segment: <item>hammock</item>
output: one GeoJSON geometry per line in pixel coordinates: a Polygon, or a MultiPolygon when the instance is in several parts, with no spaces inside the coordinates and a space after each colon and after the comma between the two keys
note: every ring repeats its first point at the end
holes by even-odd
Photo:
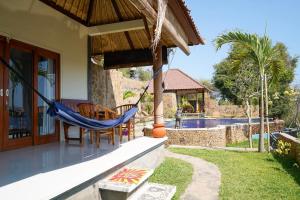
{"type": "Polygon", "coordinates": [[[51,117],[55,117],[63,121],[73,125],[81,127],[87,129],[99,130],[104,129],[115,127],[127,122],[130,119],[135,115],[138,110],[139,109],[135,106],[133,107],[127,111],[121,116],[115,119],[107,120],[101,120],[103,121],[88,118],[83,116],[69,108],[64,106],[63,104],[57,102],[53,102],[47,111],[47,112],[51,117]]]}
{"type": "MultiPolygon", "coordinates": [[[[23,83],[36,93],[41,99],[49,105],[47,112],[50,116],[70,124],[84,128],[89,129],[98,130],[116,127],[127,122],[136,114],[138,110],[137,106],[140,101],[147,91],[150,84],[150,80],[144,91],[141,95],[135,106],[130,109],[118,118],[109,120],[97,120],[89,118],[83,116],[71,109],[58,102],[50,100],[44,96],[37,90],[17,71],[11,66],[2,58],[0,56],[0,60],[3,64],[23,81],[23,83]]],[[[154,79],[162,69],[162,66],[152,75],[154,79]]],[[[16,64],[18,63],[13,63],[16,64]]]]}

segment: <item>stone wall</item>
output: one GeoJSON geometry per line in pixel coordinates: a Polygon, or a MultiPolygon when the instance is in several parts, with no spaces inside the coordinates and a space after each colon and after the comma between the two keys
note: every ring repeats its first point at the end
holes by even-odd
{"type": "Polygon", "coordinates": [[[279,133],[279,139],[282,140],[291,144],[291,150],[289,154],[292,158],[294,158],[300,165],[300,141],[299,139],[284,133],[279,133]]]}
{"type": "Polygon", "coordinates": [[[168,139],[166,144],[169,145],[173,144],[177,145],[196,146],[217,147],[222,147],[226,146],[226,139],[225,128],[223,127],[215,127],[217,128],[213,128],[205,129],[207,128],[199,129],[167,129],[167,135],[168,139]]]}
{"type": "Polygon", "coordinates": [[[124,77],[120,71],[114,70],[104,70],[102,66],[92,65],[89,70],[89,86],[88,90],[90,102],[97,103],[110,108],[113,108],[120,105],[136,103],[139,98],[145,84],[145,83],[140,81],[131,79],[124,77]],[[136,95],[134,96],[123,100],[123,95],[126,90],[132,91],[136,95]]]}
{"type": "MultiPolygon", "coordinates": [[[[206,116],[214,117],[218,118],[225,117],[246,117],[244,109],[240,106],[236,105],[219,105],[217,101],[215,99],[211,98],[210,97],[209,93],[205,93],[205,112],[206,116]]],[[[259,115],[259,111],[258,106],[254,106],[252,115],[254,117],[258,117],[259,115]]]]}
{"type": "MultiPolygon", "coordinates": [[[[166,143],[168,145],[179,145],[194,146],[217,147],[224,147],[228,144],[240,142],[248,140],[248,124],[234,124],[232,125],[224,126],[220,126],[213,128],[207,128],[185,129],[177,129],[167,128],[166,130],[168,139],[166,143]]],[[[272,122],[270,124],[270,131],[281,131],[283,127],[284,123],[283,121],[277,121],[276,123],[272,122]]],[[[153,128],[149,127],[144,129],[144,135],[152,137],[152,129],[153,128]]],[[[258,132],[260,124],[253,124],[253,134],[258,132]]]]}
{"type": "Polygon", "coordinates": [[[169,118],[174,118],[174,117],[177,107],[176,94],[174,93],[163,93],[163,101],[164,113],[164,117],[169,118]]]}
{"type": "MultiPolygon", "coordinates": [[[[248,125],[246,124],[236,124],[232,125],[226,126],[226,143],[228,144],[242,142],[248,140],[248,125]]],[[[280,120],[278,120],[278,121],[270,123],[270,132],[275,132],[283,130],[284,125],[284,121],[280,120]]],[[[260,125],[259,123],[256,123],[252,125],[252,133],[254,134],[259,133],[260,125]]],[[[265,131],[267,127],[265,124],[265,131]]]]}

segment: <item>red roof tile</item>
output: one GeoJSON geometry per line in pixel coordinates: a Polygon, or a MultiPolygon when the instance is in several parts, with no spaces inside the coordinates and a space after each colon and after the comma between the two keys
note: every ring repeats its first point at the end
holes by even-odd
{"type": "MultiPolygon", "coordinates": [[[[178,69],[169,69],[166,73],[165,71],[163,75],[164,87],[164,92],[180,90],[208,90],[207,88],[202,85],[197,81],[192,78],[188,75],[182,71],[178,69]]],[[[150,85],[148,90],[149,92],[153,93],[153,80],[150,85]]]]}

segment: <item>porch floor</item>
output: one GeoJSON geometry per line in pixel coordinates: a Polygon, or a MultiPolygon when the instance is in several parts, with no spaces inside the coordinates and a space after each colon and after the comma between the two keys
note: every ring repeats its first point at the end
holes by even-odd
{"type": "Polygon", "coordinates": [[[106,138],[102,136],[100,148],[96,148],[95,144],[92,145],[87,142],[82,147],[78,144],[66,144],[63,142],[29,147],[12,151],[0,152],[0,190],[1,198],[8,199],[31,199],[29,200],[40,199],[63,198],[65,194],[76,192],[96,182],[113,171],[127,164],[164,144],[166,138],[156,139],[157,138],[139,137],[131,141],[118,144],[118,137],[115,138],[116,142],[115,146],[109,144],[106,138]]]}
{"type": "MultiPolygon", "coordinates": [[[[78,141],[70,141],[68,145],[64,142],[59,142],[47,144],[28,147],[10,151],[0,152],[0,187],[26,178],[37,174],[44,173],[55,170],[72,165],[83,162],[100,157],[119,148],[119,139],[116,134],[115,145],[109,144],[106,136],[101,136],[101,141],[100,148],[96,148],[96,144],[90,144],[88,138],[88,134],[85,134],[85,143],[81,146],[78,141]]],[[[123,140],[125,143],[125,136],[123,140]]]]}

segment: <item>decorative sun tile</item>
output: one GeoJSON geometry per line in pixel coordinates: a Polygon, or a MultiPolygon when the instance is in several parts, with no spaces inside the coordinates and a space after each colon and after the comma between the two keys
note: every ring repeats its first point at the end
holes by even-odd
{"type": "Polygon", "coordinates": [[[138,184],[139,182],[148,171],[149,170],[141,169],[131,169],[125,168],[119,172],[111,177],[109,180],[110,181],[118,183],[133,184],[138,184]]]}

